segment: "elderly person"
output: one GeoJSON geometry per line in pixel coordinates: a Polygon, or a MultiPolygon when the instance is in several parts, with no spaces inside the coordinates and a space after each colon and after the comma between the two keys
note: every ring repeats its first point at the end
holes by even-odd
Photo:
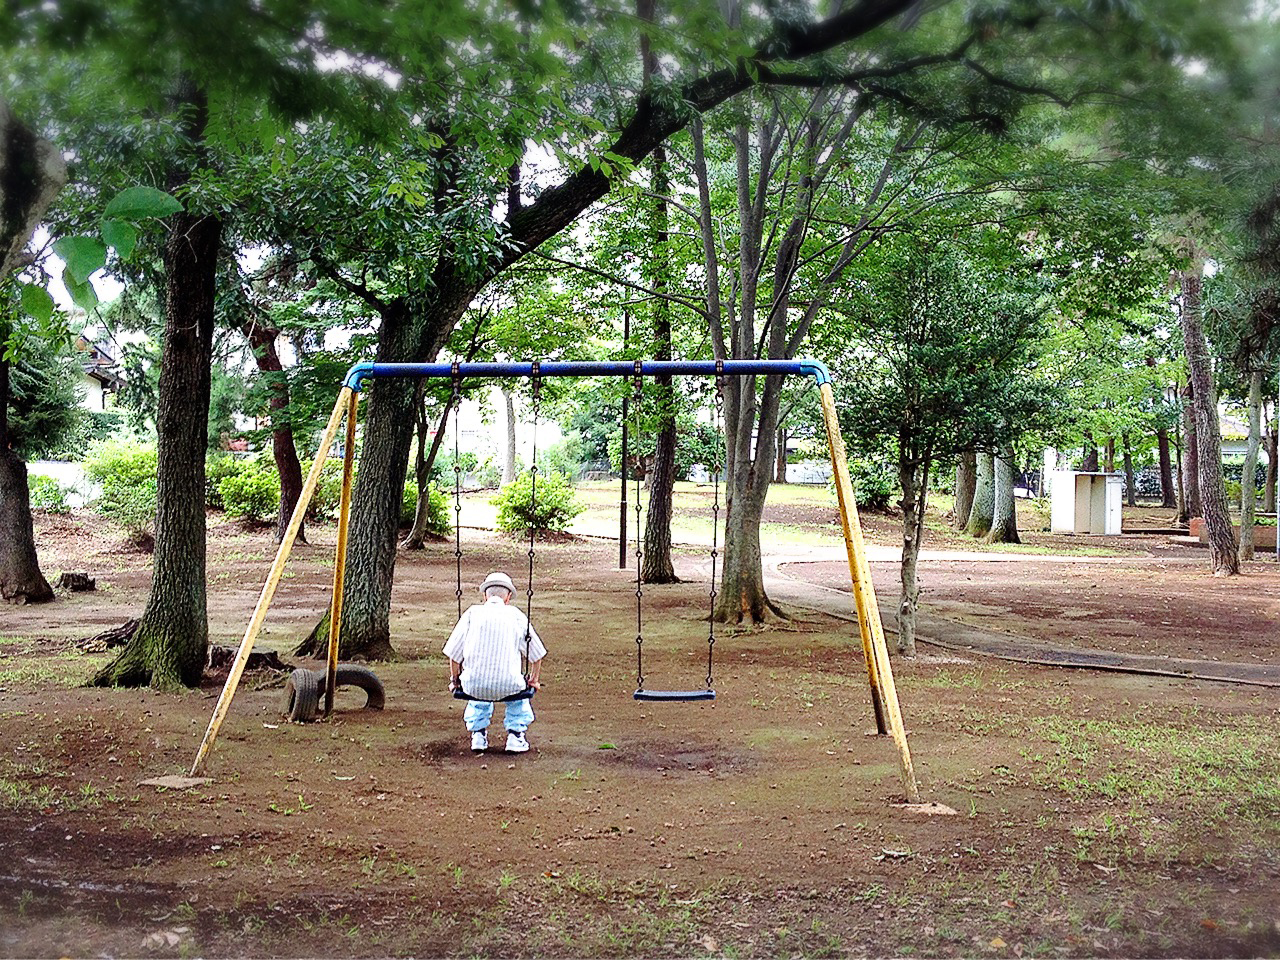
{"type": "MultiPolygon", "coordinates": [[[[515,594],[514,584],[505,573],[493,572],[479,585],[485,601],[464,611],[443,650],[451,663],[450,691],[462,689],[470,698],[464,713],[464,722],[471,735],[471,749],[478,754],[488,748],[487,730],[493,713],[494,703],[529,688],[540,690],[540,673],[546,649],[524,614],[510,603],[515,594]],[[527,650],[530,673],[528,679],[521,673],[521,654],[527,650]]],[[[530,750],[526,730],[535,718],[530,699],[524,698],[505,703],[504,725],[508,733],[505,750],[509,753],[522,753],[530,750]]]]}

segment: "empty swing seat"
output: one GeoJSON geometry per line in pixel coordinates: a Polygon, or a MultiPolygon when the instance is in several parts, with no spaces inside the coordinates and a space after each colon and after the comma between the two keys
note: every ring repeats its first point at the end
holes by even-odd
{"type": "Polygon", "coordinates": [[[640,689],[634,692],[633,698],[638,701],[666,702],[711,701],[716,699],[715,691],[710,689],[679,691],[646,690],[640,689]]]}

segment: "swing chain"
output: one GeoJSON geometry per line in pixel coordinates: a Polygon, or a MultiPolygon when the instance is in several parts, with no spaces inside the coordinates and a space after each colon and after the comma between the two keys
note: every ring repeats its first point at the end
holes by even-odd
{"type": "Polygon", "coordinates": [[[456,583],[455,593],[457,604],[458,618],[461,619],[463,594],[461,565],[462,561],[461,536],[461,467],[459,447],[461,388],[460,363],[456,358],[452,363],[452,403],[454,420],[454,459],[453,468],[455,475],[455,527],[456,541],[455,545],[456,583]]]}
{"type": "MultiPolygon", "coordinates": [[[[642,361],[638,359],[634,361],[634,389],[633,404],[635,412],[637,463],[635,474],[636,551],[635,556],[636,582],[636,601],[637,691],[643,691],[644,687],[643,661],[642,588],[642,561],[643,555],[641,517],[642,508],[641,491],[641,404],[643,395],[642,372],[642,361]]],[[[627,465],[623,464],[624,472],[627,465]]]]}
{"type": "Polygon", "coordinates": [[[526,628],[523,669],[527,680],[531,670],[529,658],[532,636],[531,615],[534,590],[535,541],[537,521],[536,483],[538,471],[537,460],[537,430],[540,412],[541,378],[539,361],[534,360],[531,365],[532,415],[533,415],[530,481],[528,575],[526,594],[526,628]]]}
{"type": "MultiPolygon", "coordinates": [[[[713,686],[713,654],[715,642],[715,612],[717,592],[716,586],[718,547],[718,534],[720,503],[720,491],[721,473],[725,466],[720,457],[721,452],[727,455],[727,448],[723,451],[718,451],[713,469],[712,542],[710,555],[711,563],[709,598],[709,623],[706,686],[709,691],[713,686]]],[[[723,360],[717,359],[716,366],[714,417],[714,426],[719,434],[723,434],[724,413],[723,409],[725,380],[723,370],[723,360]]]]}

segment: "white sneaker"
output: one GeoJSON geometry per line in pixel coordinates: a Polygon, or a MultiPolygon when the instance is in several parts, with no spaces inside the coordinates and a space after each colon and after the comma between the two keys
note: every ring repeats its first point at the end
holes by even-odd
{"type": "Polygon", "coordinates": [[[472,732],[471,743],[471,750],[476,753],[484,752],[488,747],[488,741],[485,729],[472,732]]]}
{"type": "Polygon", "coordinates": [[[529,751],[530,747],[528,740],[523,732],[510,731],[507,738],[505,750],[508,753],[521,753],[529,751]]]}

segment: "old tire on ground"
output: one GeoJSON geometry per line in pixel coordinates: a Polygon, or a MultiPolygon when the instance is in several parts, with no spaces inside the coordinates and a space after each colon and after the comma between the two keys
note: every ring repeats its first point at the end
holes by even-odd
{"type": "MultiPolygon", "coordinates": [[[[369,667],[350,664],[339,664],[336,671],[335,686],[340,687],[345,685],[354,686],[364,691],[368,697],[363,709],[383,710],[385,705],[385,691],[382,682],[369,667]]],[[[319,683],[322,695],[324,689],[326,677],[325,671],[321,670],[319,683]]]]}
{"type": "Polygon", "coordinates": [[[308,722],[316,719],[319,708],[321,692],[320,688],[321,684],[316,672],[303,668],[296,668],[290,675],[285,687],[284,706],[284,713],[289,720],[297,722],[308,722]]]}

